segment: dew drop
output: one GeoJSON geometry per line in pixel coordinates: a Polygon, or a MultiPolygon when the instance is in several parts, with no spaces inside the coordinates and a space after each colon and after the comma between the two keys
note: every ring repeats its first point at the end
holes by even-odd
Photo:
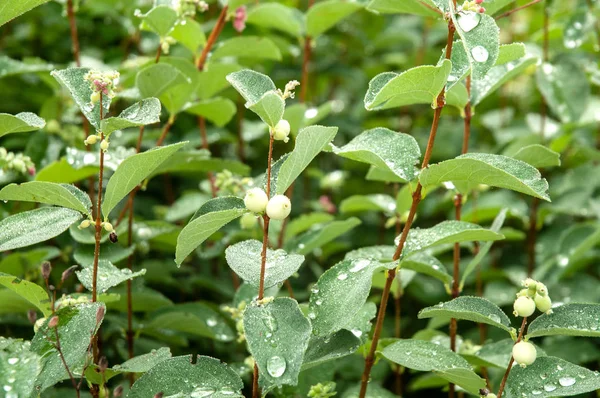
{"type": "Polygon", "coordinates": [[[357,329],[352,329],[351,331],[356,337],[360,338],[362,335],[362,331],[357,329]]]}
{"type": "Polygon", "coordinates": [[[478,62],[485,62],[489,59],[489,54],[487,50],[482,46],[476,46],[471,50],[471,54],[474,60],[478,62]]]}
{"type": "Polygon", "coordinates": [[[14,365],[19,362],[19,358],[13,357],[14,358],[10,358],[9,357],[8,362],[10,365],[14,365]]]}
{"type": "Polygon", "coordinates": [[[346,273],[342,273],[337,276],[338,281],[339,280],[343,280],[347,279],[348,275],[346,273]]]}
{"type": "Polygon", "coordinates": [[[552,384],[546,384],[548,385],[544,385],[544,390],[547,392],[551,392],[555,390],[556,390],[557,386],[556,386],[552,384]]]}
{"type": "Polygon", "coordinates": [[[350,270],[350,272],[357,272],[362,270],[368,266],[371,262],[370,260],[363,259],[353,263],[353,267],[350,270]]]}
{"type": "Polygon", "coordinates": [[[199,387],[197,388],[191,392],[190,397],[192,398],[196,398],[209,397],[215,393],[215,389],[214,389],[210,387],[199,387]]]}
{"type": "Polygon", "coordinates": [[[267,362],[267,371],[271,376],[276,378],[281,377],[284,373],[286,369],[286,360],[279,356],[272,356],[267,362]]]}
{"type": "Polygon", "coordinates": [[[575,379],[571,377],[564,377],[559,379],[559,384],[564,387],[566,387],[574,385],[576,383],[576,379],[575,379]]]}
{"type": "Polygon", "coordinates": [[[474,12],[464,12],[459,15],[458,20],[458,24],[461,29],[465,32],[469,32],[478,26],[481,20],[481,14],[474,12]]]}
{"type": "Polygon", "coordinates": [[[209,327],[213,327],[217,325],[217,321],[213,318],[208,318],[206,322],[209,327]]]}

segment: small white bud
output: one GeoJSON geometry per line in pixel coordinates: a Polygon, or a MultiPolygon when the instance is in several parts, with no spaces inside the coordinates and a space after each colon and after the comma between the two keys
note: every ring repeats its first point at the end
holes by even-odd
{"type": "Polygon", "coordinates": [[[537,356],[537,352],[535,346],[529,342],[521,341],[513,346],[512,354],[514,359],[520,366],[525,367],[534,363],[537,356]]]}
{"type": "Polygon", "coordinates": [[[269,201],[266,208],[266,212],[269,218],[276,220],[282,220],[289,216],[291,209],[291,203],[289,199],[284,195],[277,195],[272,198],[269,201]]]}
{"type": "Polygon", "coordinates": [[[109,142],[106,140],[102,140],[100,147],[103,152],[106,152],[108,150],[109,146],[109,142]]]}
{"type": "Polygon", "coordinates": [[[107,232],[113,232],[114,230],[112,224],[108,222],[105,222],[102,224],[104,228],[107,232]]]}
{"type": "Polygon", "coordinates": [[[98,136],[96,135],[89,135],[84,142],[87,145],[92,145],[98,142],[98,136]]]}
{"type": "Polygon", "coordinates": [[[246,208],[251,211],[255,213],[260,213],[264,212],[266,207],[269,200],[264,190],[257,188],[253,188],[248,190],[245,196],[244,201],[246,208]]]}
{"type": "Polygon", "coordinates": [[[527,317],[531,316],[534,312],[536,306],[534,300],[529,297],[525,296],[521,296],[516,299],[513,306],[514,310],[513,314],[516,316],[527,317]]]}
{"type": "Polygon", "coordinates": [[[291,127],[288,121],[284,119],[283,119],[278,122],[274,128],[273,132],[273,136],[275,140],[280,140],[285,142],[286,144],[289,140],[289,136],[291,127]]]}

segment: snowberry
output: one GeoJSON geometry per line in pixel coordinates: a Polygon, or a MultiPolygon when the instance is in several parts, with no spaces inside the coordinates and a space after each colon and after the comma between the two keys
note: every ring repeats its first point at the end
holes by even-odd
{"type": "Polygon", "coordinates": [[[100,92],[93,92],[90,96],[90,100],[92,104],[99,102],[100,98],[100,92]]]}
{"type": "Polygon", "coordinates": [[[108,222],[105,222],[102,224],[105,230],[110,233],[114,231],[112,224],[108,222]]]}
{"type": "Polygon", "coordinates": [[[512,354],[514,359],[517,363],[523,367],[533,364],[536,361],[537,353],[534,345],[528,342],[522,341],[517,343],[513,347],[512,354]]]}
{"type": "Polygon", "coordinates": [[[108,150],[109,146],[109,142],[106,140],[102,140],[100,147],[103,152],[106,152],[108,150]]]}
{"type": "Polygon", "coordinates": [[[98,142],[98,136],[96,135],[89,135],[84,142],[84,144],[88,145],[92,145],[98,142]]]}
{"type": "Polygon", "coordinates": [[[250,213],[245,213],[240,219],[240,224],[241,228],[247,230],[247,229],[251,229],[255,227],[257,223],[257,219],[255,215],[250,213]]]}
{"type": "Polygon", "coordinates": [[[247,209],[255,213],[260,213],[264,212],[266,207],[269,200],[264,190],[257,188],[253,188],[248,190],[244,199],[244,203],[247,209]]]}
{"type": "Polygon", "coordinates": [[[546,286],[542,283],[541,282],[537,282],[536,289],[537,294],[543,296],[547,296],[548,294],[548,290],[546,286]]]}
{"type": "Polygon", "coordinates": [[[273,136],[275,140],[280,140],[285,142],[286,144],[289,140],[290,128],[291,128],[289,123],[287,120],[283,119],[278,122],[274,128],[273,132],[273,136]]]}
{"type": "Polygon", "coordinates": [[[78,227],[79,230],[87,228],[91,225],[91,221],[89,219],[85,219],[87,220],[82,221],[78,227]]]}
{"type": "Polygon", "coordinates": [[[551,311],[552,306],[552,302],[549,296],[545,296],[537,294],[536,295],[534,300],[536,306],[538,310],[544,313],[549,313],[547,312],[551,311]]]}
{"type": "Polygon", "coordinates": [[[513,306],[514,310],[514,315],[517,316],[526,317],[530,316],[534,313],[536,306],[534,300],[529,297],[520,296],[516,299],[513,306]]]}
{"type": "Polygon", "coordinates": [[[282,220],[286,218],[290,214],[291,210],[291,204],[290,199],[283,195],[277,195],[272,198],[269,201],[266,208],[266,212],[269,217],[276,220],[282,220]]]}

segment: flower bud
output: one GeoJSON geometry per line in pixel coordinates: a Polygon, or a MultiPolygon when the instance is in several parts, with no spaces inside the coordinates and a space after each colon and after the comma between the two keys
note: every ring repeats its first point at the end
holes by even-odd
{"type": "Polygon", "coordinates": [[[62,274],[61,278],[61,282],[64,283],[73,273],[78,267],[78,265],[73,265],[65,270],[62,274]]]}
{"type": "Polygon", "coordinates": [[[97,311],[96,316],[96,320],[97,324],[100,324],[102,321],[104,317],[105,313],[105,308],[104,306],[100,306],[97,311]]]}
{"type": "Polygon", "coordinates": [[[286,144],[289,140],[289,136],[291,127],[288,121],[284,119],[283,119],[278,122],[274,128],[273,132],[273,136],[275,140],[280,140],[285,142],[286,144]]]}
{"type": "Polygon", "coordinates": [[[244,199],[244,203],[247,209],[255,213],[260,213],[264,212],[266,207],[269,200],[264,190],[257,188],[253,188],[248,190],[244,199]]]}
{"type": "Polygon", "coordinates": [[[30,166],[27,171],[30,176],[34,176],[36,174],[36,170],[35,166],[30,166]]]}
{"type": "Polygon", "coordinates": [[[30,309],[27,314],[28,320],[29,320],[31,324],[35,324],[37,319],[37,314],[36,310],[30,309]]]}
{"type": "Polygon", "coordinates": [[[101,94],[98,92],[94,91],[90,96],[90,100],[92,104],[99,102],[101,94]]]}
{"type": "Polygon", "coordinates": [[[552,302],[549,296],[544,296],[537,294],[536,295],[534,300],[537,308],[540,312],[547,313],[551,313],[552,303],[552,302]]]}
{"type": "Polygon", "coordinates": [[[53,328],[57,327],[59,320],[58,316],[54,316],[49,320],[48,324],[48,328],[53,328]]]}
{"type": "Polygon", "coordinates": [[[89,219],[85,219],[87,220],[82,221],[78,227],[79,230],[88,228],[91,224],[91,221],[89,219]]]}
{"type": "Polygon", "coordinates": [[[479,5],[483,3],[485,1],[483,0],[475,0],[475,3],[479,5]]]}
{"type": "Polygon", "coordinates": [[[114,231],[109,234],[109,239],[112,243],[116,243],[118,242],[118,238],[117,234],[114,231]]]}
{"type": "Polygon", "coordinates": [[[114,229],[111,223],[107,222],[105,222],[102,224],[105,230],[110,233],[114,231],[114,229]]]}
{"type": "Polygon", "coordinates": [[[106,139],[102,140],[102,141],[100,145],[101,150],[104,152],[106,152],[108,150],[109,146],[109,142],[106,139]]]}
{"type": "Polygon", "coordinates": [[[269,218],[276,220],[282,220],[289,216],[291,209],[291,203],[289,199],[284,195],[277,195],[269,200],[266,208],[266,212],[269,218]]]}
{"type": "Polygon", "coordinates": [[[155,394],[154,397],[155,398],[163,398],[164,394],[163,392],[159,392],[155,394]]]}
{"type": "Polygon", "coordinates": [[[89,135],[84,142],[87,145],[92,145],[98,142],[98,136],[96,135],[89,135]]]}
{"type": "Polygon", "coordinates": [[[538,354],[534,345],[530,343],[525,341],[517,342],[513,347],[512,354],[515,361],[516,362],[523,367],[525,367],[534,363],[538,354]]]}
{"type": "Polygon", "coordinates": [[[531,316],[534,312],[536,306],[534,300],[529,297],[521,296],[516,299],[513,306],[514,310],[513,314],[516,316],[527,317],[531,316]]]}
{"type": "Polygon", "coordinates": [[[48,280],[52,269],[50,262],[46,261],[44,261],[41,266],[42,277],[46,280],[48,280]]]}
{"type": "Polygon", "coordinates": [[[100,371],[101,372],[105,372],[108,367],[108,361],[106,357],[104,356],[102,356],[99,361],[98,363],[98,367],[100,371]]]}
{"type": "Polygon", "coordinates": [[[113,397],[116,398],[122,397],[123,391],[123,386],[119,385],[113,391],[113,397]]]}

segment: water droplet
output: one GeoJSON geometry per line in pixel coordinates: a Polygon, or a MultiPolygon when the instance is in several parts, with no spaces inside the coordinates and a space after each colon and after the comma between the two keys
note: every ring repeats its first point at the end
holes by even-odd
{"type": "Polygon", "coordinates": [[[482,46],[476,46],[471,50],[471,54],[474,60],[478,62],[485,62],[489,59],[489,54],[487,50],[482,46]]]}
{"type": "Polygon", "coordinates": [[[544,385],[544,390],[547,392],[551,392],[555,390],[556,390],[557,386],[556,386],[552,384],[547,384],[549,385],[544,385]]]}
{"type": "MultiPolygon", "coordinates": [[[[350,272],[356,272],[360,271],[368,266],[371,262],[370,260],[362,259],[353,263],[353,265],[351,269],[350,268],[350,272]]],[[[338,279],[340,278],[338,275],[338,279]]]]}
{"type": "Polygon", "coordinates": [[[541,395],[543,392],[539,390],[532,390],[531,394],[534,395],[541,395]]]}
{"type": "Polygon", "coordinates": [[[278,325],[276,319],[271,316],[267,316],[269,317],[263,318],[263,323],[269,330],[273,332],[277,330],[278,329],[278,325]]]}
{"type": "Polygon", "coordinates": [[[279,356],[272,356],[267,362],[267,371],[271,376],[276,378],[281,377],[284,373],[286,369],[286,360],[279,356]]]}
{"type": "Polygon", "coordinates": [[[192,391],[190,395],[191,398],[196,398],[209,397],[215,393],[215,389],[214,389],[210,387],[199,387],[192,391]]]}
{"type": "Polygon", "coordinates": [[[342,273],[337,276],[338,281],[339,280],[343,280],[347,279],[348,275],[346,273],[342,273]]]}
{"type": "Polygon", "coordinates": [[[481,20],[481,14],[474,12],[464,12],[459,15],[458,20],[458,24],[461,29],[465,32],[469,32],[478,26],[481,20]]]}
{"type": "Polygon", "coordinates": [[[356,337],[360,338],[362,335],[362,331],[357,329],[352,329],[351,331],[356,337]]]}
{"type": "Polygon", "coordinates": [[[566,387],[574,385],[576,383],[576,379],[575,379],[571,377],[564,377],[559,379],[559,384],[564,387],[566,387]]]}
{"type": "Polygon", "coordinates": [[[206,322],[209,327],[213,327],[217,325],[217,321],[213,318],[208,318],[206,322]]]}
{"type": "Polygon", "coordinates": [[[501,320],[499,316],[495,314],[490,314],[488,317],[493,321],[499,323],[501,323],[501,320]]]}
{"type": "Polygon", "coordinates": [[[13,357],[14,358],[10,358],[9,357],[8,362],[10,365],[14,365],[19,362],[19,358],[13,357]]]}

